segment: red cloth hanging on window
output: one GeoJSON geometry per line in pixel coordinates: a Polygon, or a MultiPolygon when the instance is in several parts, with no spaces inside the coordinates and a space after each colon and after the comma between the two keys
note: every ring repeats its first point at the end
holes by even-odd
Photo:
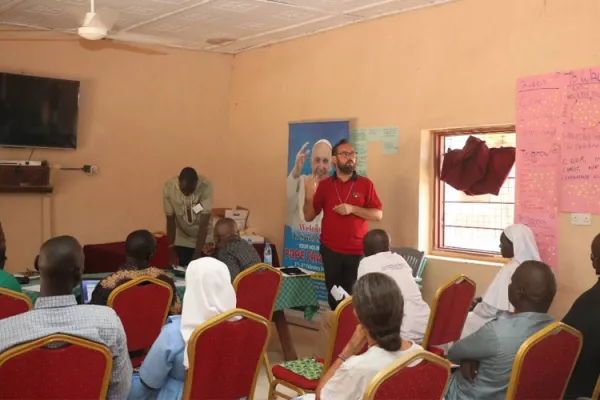
{"type": "Polygon", "coordinates": [[[477,182],[483,179],[487,171],[487,167],[489,158],[489,150],[485,142],[471,135],[467,140],[463,149],[457,150],[449,150],[444,156],[440,179],[456,189],[462,191],[468,190],[477,182]]]}
{"type": "Polygon", "coordinates": [[[512,147],[505,147],[489,149],[485,142],[475,137],[470,136],[462,150],[449,150],[444,156],[440,179],[456,189],[462,191],[468,195],[498,194],[508,175],[515,161],[516,150],[512,147]]]}
{"type": "Polygon", "coordinates": [[[487,172],[483,180],[476,182],[465,194],[474,196],[477,195],[489,194],[498,195],[501,188],[508,176],[515,162],[516,149],[513,147],[490,148],[488,167],[487,172]]]}

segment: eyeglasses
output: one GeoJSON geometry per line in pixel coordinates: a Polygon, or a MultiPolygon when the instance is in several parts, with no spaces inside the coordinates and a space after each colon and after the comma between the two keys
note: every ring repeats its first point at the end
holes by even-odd
{"type": "Polygon", "coordinates": [[[590,255],[590,260],[594,262],[599,261],[600,261],[600,257],[595,256],[592,252],[590,255]]]}
{"type": "Polygon", "coordinates": [[[356,152],[352,151],[351,152],[347,151],[341,151],[343,152],[338,152],[337,155],[346,158],[352,158],[356,156],[356,152]]]}

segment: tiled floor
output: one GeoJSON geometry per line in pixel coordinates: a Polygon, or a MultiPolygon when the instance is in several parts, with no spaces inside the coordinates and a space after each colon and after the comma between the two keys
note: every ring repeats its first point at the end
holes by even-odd
{"type": "MultiPolygon", "coordinates": [[[[295,346],[298,357],[312,357],[317,338],[317,331],[293,325],[289,325],[293,342],[295,346]]],[[[272,334],[268,348],[268,356],[271,364],[279,363],[284,361],[282,349],[277,335],[277,331],[273,324],[272,334]]],[[[254,398],[256,400],[268,400],[269,385],[266,372],[262,367],[258,380],[254,398]]]]}

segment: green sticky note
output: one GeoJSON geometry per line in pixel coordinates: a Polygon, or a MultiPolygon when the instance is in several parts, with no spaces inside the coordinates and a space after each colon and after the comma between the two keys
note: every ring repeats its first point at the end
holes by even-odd
{"type": "Polygon", "coordinates": [[[398,127],[389,127],[387,128],[383,128],[382,137],[382,154],[398,154],[398,127]]]}

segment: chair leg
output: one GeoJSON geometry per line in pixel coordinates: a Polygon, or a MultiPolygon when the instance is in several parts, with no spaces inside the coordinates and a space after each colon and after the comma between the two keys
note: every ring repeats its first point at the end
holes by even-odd
{"type": "Polygon", "coordinates": [[[269,386],[270,387],[273,381],[273,377],[272,372],[267,353],[266,354],[266,350],[263,355],[263,364],[266,370],[269,386]]]}

